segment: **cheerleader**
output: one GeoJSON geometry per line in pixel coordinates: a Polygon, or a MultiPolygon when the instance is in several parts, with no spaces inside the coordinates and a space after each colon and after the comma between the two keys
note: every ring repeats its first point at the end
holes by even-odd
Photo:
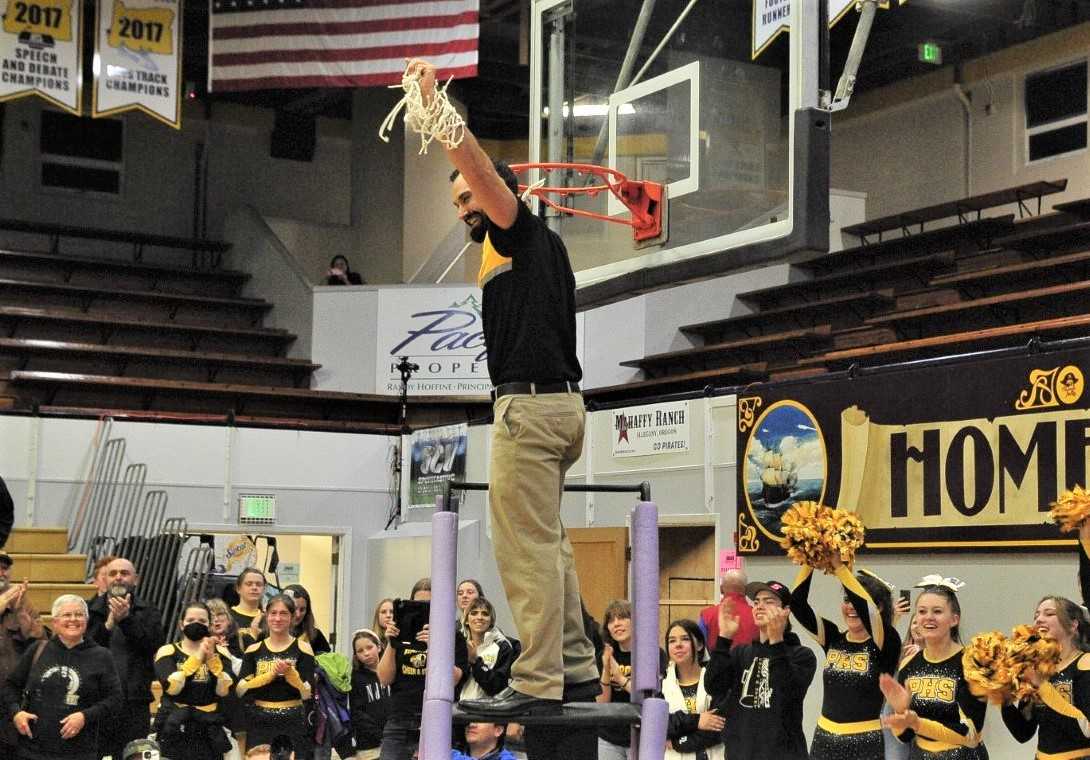
{"type": "MultiPolygon", "coordinates": [[[[1090,681],[1090,622],[1085,611],[1072,601],[1058,596],[1047,596],[1039,602],[1034,615],[1034,627],[1044,635],[1054,639],[1061,647],[1060,659],[1056,674],[1044,682],[1035,674],[1029,674],[1030,679],[1038,688],[1037,698],[1003,706],[1001,712],[1003,721],[1015,739],[1024,744],[1037,734],[1037,757],[1086,758],[1090,755],[1090,681]]],[[[1080,583],[1084,600],[1088,597],[1090,574],[1090,522],[1080,526],[1080,583]]]]}
{"type": "Polygon", "coordinates": [[[668,628],[665,641],[669,661],[661,689],[670,711],[667,735],[668,740],[664,760],[724,760],[725,752],[720,734],[726,722],[712,706],[713,698],[705,689],[704,681],[706,650],[703,634],[695,621],[684,619],[672,622],[668,628]]]}
{"type": "Polygon", "coordinates": [[[178,623],[181,636],[178,642],[160,647],[155,660],[155,674],[163,689],[163,696],[155,720],[155,732],[163,755],[191,760],[221,760],[231,746],[225,731],[225,716],[220,704],[235,682],[228,652],[217,646],[210,630],[211,614],[203,603],[198,602],[187,605],[178,623]]]}
{"type": "Polygon", "coordinates": [[[807,601],[813,576],[813,567],[803,566],[792,591],[791,613],[827,654],[823,670],[824,693],[821,713],[810,749],[811,760],[884,760],[884,743],[880,716],[883,702],[879,681],[881,674],[895,674],[901,650],[901,640],[892,623],[892,599],[889,586],[876,576],[865,571],[854,577],[836,556],[831,562],[844,590],[841,613],[845,626],[843,630],[832,621],[817,617],[807,601]]]}
{"type": "Polygon", "coordinates": [[[964,676],[959,629],[960,607],[956,593],[965,584],[957,579],[929,576],[916,585],[924,587],[916,602],[916,622],[923,636],[923,650],[901,663],[897,680],[886,674],[881,675],[880,686],[893,712],[884,719],[899,741],[912,743],[909,756],[912,760],[986,760],[987,754],[980,737],[986,713],[986,703],[972,695],[964,676]]]}
{"type": "Polygon", "coordinates": [[[247,701],[247,740],[250,747],[271,743],[277,736],[285,735],[290,738],[297,757],[310,758],[313,746],[309,736],[303,703],[311,698],[311,684],[314,676],[315,660],[310,645],[305,641],[290,634],[294,611],[294,601],[286,595],[278,595],[268,602],[265,613],[268,636],[248,647],[245,653],[237,687],[237,695],[247,701]]]}

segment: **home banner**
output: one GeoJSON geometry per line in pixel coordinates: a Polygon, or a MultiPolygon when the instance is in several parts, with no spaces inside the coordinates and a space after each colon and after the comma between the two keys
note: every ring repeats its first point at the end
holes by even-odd
{"type": "Polygon", "coordinates": [[[856,512],[867,527],[867,550],[916,550],[1041,549],[1068,544],[1049,519],[1049,506],[1063,490],[1087,483],[1090,414],[1083,384],[1090,359],[1090,348],[934,364],[772,386],[738,397],[738,550],[745,554],[778,554],[781,515],[797,501],[811,500],[856,512]]]}
{"type": "Polygon", "coordinates": [[[102,117],[130,110],[139,110],[176,129],[181,127],[181,101],[180,88],[182,33],[181,0],[100,0],[97,26],[93,116],[102,117]]]}
{"type": "MultiPolygon", "coordinates": [[[[792,1],[797,2],[801,0],[753,0],[752,58],[756,59],[770,43],[774,41],[781,33],[789,31],[792,1]]],[[[829,26],[833,27],[856,6],[857,0],[829,0],[828,5],[829,26]]],[[[889,0],[880,0],[879,8],[889,9],[889,0]]],[[[898,4],[903,4],[908,0],[899,0],[898,4]]]]}
{"type": "Polygon", "coordinates": [[[0,102],[37,94],[57,107],[76,115],[81,114],[81,72],[82,50],[81,15],[82,3],[75,0],[0,0],[3,4],[3,21],[0,33],[0,102]]]}

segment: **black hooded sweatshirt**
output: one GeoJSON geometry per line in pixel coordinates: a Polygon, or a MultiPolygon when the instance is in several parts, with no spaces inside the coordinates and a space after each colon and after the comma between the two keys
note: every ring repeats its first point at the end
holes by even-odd
{"type": "Polygon", "coordinates": [[[806,760],[808,753],[802,726],[803,700],[816,671],[816,658],[812,650],[801,644],[797,634],[786,632],[781,643],[771,644],[758,640],[732,650],[730,640],[719,637],[705,673],[705,689],[715,695],[727,695],[724,736],[727,757],[733,760],[806,760]]]}
{"type": "Polygon", "coordinates": [[[31,722],[32,738],[19,736],[20,756],[37,760],[69,760],[98,759],[107,748],[109,723],[121,710],[123,700],[119,681],[112,657],[106,649],[87,638],[70,649],[56,637],[46,642],[37,662],[33,662],[38,645],[33,645],[27,649],[4,685],[3,698],[8,720],[22,709],[37,716],[37,720],[31,722]],[[60,721],[74,712],[83,712],[86,726],[74,737],[66,740],[61,737],[60,721]],[[23,708],[24,692],[27,701],[23,708]]]}

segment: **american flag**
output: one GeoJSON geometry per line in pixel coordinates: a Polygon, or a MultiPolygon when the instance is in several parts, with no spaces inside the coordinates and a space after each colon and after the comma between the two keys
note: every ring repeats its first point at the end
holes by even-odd
{"type": "Polygon", "coordinates": [[[439,68],[439,80],[477,76],[479,21],[478,0],[210,0],[209,91],[326,87],[367,87],[400,83],[407,57],[425,57],[439,68]]]}

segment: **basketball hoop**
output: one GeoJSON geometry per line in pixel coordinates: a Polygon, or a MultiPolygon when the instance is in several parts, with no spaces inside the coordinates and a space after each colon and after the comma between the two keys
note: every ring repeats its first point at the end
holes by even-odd
{"type": "Polygon", "coordinates": [[[539,198],[545,205],[562,213],[631,226],[634,244],[639,247],[664,243],[666,238],[666,227],[664,223],[664,212],[666,205],[665,187],[659,183],[646,180],[630,180],[622,173],[612,168],[590,164],[554,163],[526,163],[514,164],[510,167],[517,175],[533,169],[545,171],[573,170],[577,175],[593,175],[601,179],[599,183],[585,186],[559,187],[546,184],[539,186],[530,186],[520,182],[519,189],[539,198]],[[617,217],[565,206],[548,195],[594,197],[605,191],[612,193],[629,211],[629,218],[617,217]]]}

